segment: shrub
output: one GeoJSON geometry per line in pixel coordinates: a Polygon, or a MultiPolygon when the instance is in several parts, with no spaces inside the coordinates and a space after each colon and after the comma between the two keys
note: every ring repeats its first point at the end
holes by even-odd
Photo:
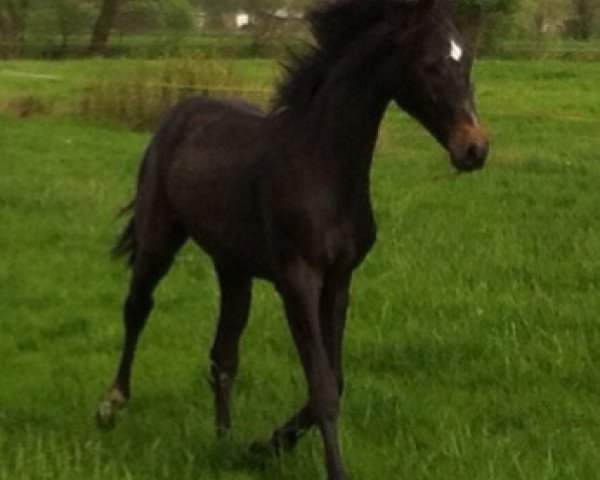
{"type": "Polygon", "coordinates": [[[119,122],[135,129],[152,129],[165,110],[182,98],[196,94],[242,97],[264,104],[267,94],[262,90],[242,87],[242,81],[236,73],[231,62],[211,60],[197,57],[187,57],[182,59],[168,59],[153,63],[138,61],[130,69],[121,76],[93,82],[86,87],[82,93],[79,113],[85,117],[119,122]]]}

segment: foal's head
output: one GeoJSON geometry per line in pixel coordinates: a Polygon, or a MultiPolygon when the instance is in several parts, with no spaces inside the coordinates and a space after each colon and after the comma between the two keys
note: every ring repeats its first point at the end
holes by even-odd
{"type": "MultiPolygon", "coordinates": [[[[468,171],[482,167],[488,152],[488,138],[478,119],[473,99],[473,86],[470,79],[472,57],[452,23],[434,7],[434,0],[420,0],[412,5],[411,19],[407,25],[404,13],[402,29],[396,30],[392,40],[396,43],[386,60],[385,71],[395,99],[400,106],[421,122],[448,151],[453,165],[459,170],[468,171]]],[[[390,26],[395,21],[390,19],[390,26]]]]}
{"type": "Polygon", "coordinates": [[[357,70],[367,73],[372,88],[385,100],[394,99],[398,105],[422,123],[448,151],[453,164],[457,169],[468,171],[482,167],[488,152],[488,138],[478,121],[473,100],[473,89],[470,78],[472,58],[447,13],[437,4],[448,0],[321,0],[308,16],[316,42],[316,49],[306,58],[301,58],[280,90],[279,105],[297,101],[308,103],[336,62],[340,62],[336,68],[348,75],[356,74],[357,70]],[[348,66],[360,66],[354,70],[348,66]]]}

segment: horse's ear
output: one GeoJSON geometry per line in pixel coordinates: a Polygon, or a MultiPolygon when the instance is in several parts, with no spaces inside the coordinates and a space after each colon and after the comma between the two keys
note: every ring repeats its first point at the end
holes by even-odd
{"type": "Polygon", "coordinates": [[[436,2],[435,0],[418,0],[417,4],[417,8],[419,12],[424,14],[429,12],[433,9],[436,2]]]}

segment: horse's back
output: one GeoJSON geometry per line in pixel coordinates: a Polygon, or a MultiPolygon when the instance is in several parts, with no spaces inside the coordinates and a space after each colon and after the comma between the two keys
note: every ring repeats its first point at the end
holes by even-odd
{"type": "Polygon", "coordinates": [[[166,202],[173,216],[186,232],[218,262],[223,259],[251,270],[261,270],[261,262],[255,252],[263,250],[264,242],[260,214],[257,171],[261,157],[258,151],[258,138],[264,114],[259,108],[245,102],[235,100],[195,97],[184,101],[174,107],[166,116],[151,142],[156,164],[153,169],[159,172],[166,202]]]}
{"type": "Polygon", "coordinates": [[[212,98],[198,96],[185,99],[175,105],[165,114],[152,139],[151,146],[157,154],[168,154],[170,160],[174,159],[171,154],[174,148],[179,148],[183,144],[189,145],[191,140],[204,149],[210,148],[219,145],[229,129],[233,130],[244,138],[257,126],[264,117],[264,113],[259,107],[241,100],[212,98]]]}

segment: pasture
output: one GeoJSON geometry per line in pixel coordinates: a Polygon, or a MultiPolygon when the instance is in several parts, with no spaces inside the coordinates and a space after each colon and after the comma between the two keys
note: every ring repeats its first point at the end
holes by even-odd
{"type": "MultiPolygon", "coordinates": [[[[422,129],[391,106],[385,120],[372,173],[372,189],[379,228],[378,243],[354,278],[345,347],[346,387],[341,416],[341,441],[347,465],[354,479],[431,479],[508,480],[595,479],[600,468],[600,323],[600,163],[600,68],[597,63],[489,61],[479,62],[475,74],[480,113],[492,133],[491,153],[485,170],[467,176],[454,174],[444,153],[422,129]]],[[[322,477],[320,444],[316,434],[310,435],[291,454],[261,465],[245,453],[249,443],[266,435],[304,399],[304,381],[278,300],[266,283],[256,285],[250,323],[243,340],[240,372],[234,395],[234,429],[230,437],[217,443],[213,433],[212,397],[207,383],[209,347],[216,313],[215,281],[206,258],[189,244],[156,294],[156,308],[141,341],[133,378],[133,399],[115,431],[97,432],[92,415],[112,375],[121,340],[120,308],[128,276],[124,265],[110,261],[108,252],[121,225],[115,214],[131,194],[141,153],[148,136],[111,124],[56,114],[20,119],[0,115],[0,480],[31,479],[91,480],[218,479],[314,479],[322,477]]],[[[74,89],[107,67],[99,61],[74,62],[13,62],[4,69],[65,76],[67,83],[45,83],[41,94],[34,78],[2,76],[0,100],[30,90],[69,111],[74,89]]],[[[241,77],[265,84],[274,69],[269,62],[243,62],[241,77]]]]}

